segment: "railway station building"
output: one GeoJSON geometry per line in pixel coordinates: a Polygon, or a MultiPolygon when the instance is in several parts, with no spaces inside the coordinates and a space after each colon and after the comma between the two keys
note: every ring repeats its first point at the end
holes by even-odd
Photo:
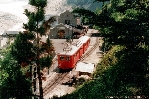
{"type": "Polygon", "coordinates": [[[87,33],[88,28],[82,26],[81,23],[81,18],[79,17],[75,17],[74,14],[67,10],[66,11],[60,14],[57,18],[57,22],[51,29],[50,27],[50,31],[49,38],[54,39],[62,39],[72,36],[75,38],[79,38],[80,36],[81,35],[87,33]]]}

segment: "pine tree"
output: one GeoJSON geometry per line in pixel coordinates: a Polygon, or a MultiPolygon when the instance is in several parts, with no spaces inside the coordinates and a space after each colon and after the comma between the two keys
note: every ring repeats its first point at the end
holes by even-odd
{"type": "Polygon", "coordinates": [[[47,42],[42,42],[41,39],[43,35],[46,36],[47,36],[48,33],[47,32],[50,26],[49,26],[48,22],[51,23],[56,20],[52,17],[47,21],[45,21],[45,12],[44,8],[45,8],[47,4],[47,0],[29,0],[29,4],[33,6],[34,6],[35,10],[34,12],[31,12],[27,9],[25,9],[24,13],[28,18],[28,23],[24,24],[23,22],[23,27],[25,30],[24,32],[20,32],[15,41],[12,48],[12,53],[14,57],[22,67],[31,66],[36,63],[38,79],[39,83],[39,98],[42,99],[43,99],[42,79],[42,76],[40,70],[44,68],[45,67],[50,66],[52,62],[52,58],[51,53],[54,49],[52,44],[51,44],[50,40],[47,39],[47,42]]]}
{"type": "Polygon", "coordinates": [[[2,51],[3,55],[2,55],[3,57],[0,62],[0,99],[7,99],[12,98],[21,99],[19,98],[24,99],[31,99],[30,97],[32,96],[31,89],[30,81],[27,79],[26,78],[22,71],[20,66],[17,65],[19,65],[18,63],[13,57],[10,50],[10,46],[9,48],[5,48],[7,49],[2,51]]]}

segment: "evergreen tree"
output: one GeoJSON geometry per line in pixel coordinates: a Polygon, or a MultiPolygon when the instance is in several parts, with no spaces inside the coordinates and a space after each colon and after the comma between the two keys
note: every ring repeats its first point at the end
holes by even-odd
{"type": "Polygon", "coordinates": [[[5,54],[2,59],[0,63],[0,74],[1,72],[0,77],[0,99],[16,98],[17,99],[31,99],[32,94],[31,91],[30,80],[27,80],[24,74],[22,73],[21,68],[22,67],[18,66],[18,62],[15,60],[10,52],[10,48],[6,48],[8,49],[2,53],[5,54]]]}
{"type": "Polygon", "coordinates": [[[147,5],[149,1],[133,0],[132,1],[128,0],[116,0],[118,1],[112,0],[111,3],[111,7],[107,9],[100,15],[105,15],[105,11],[107,15],[111,15],[109,16],[111,17],[107,18],[114,21],[111,21],[104,23],[103,28],[103,33],[102,31],[103,36],[107,38],[107,42],[115,45],[117,44],[124,45],[130,50],[132,50],[142,45],[146,44],[147,47],[148,43],[149,40],[148,37],[149,37],[148,28],[148,23],[149,23],[147,19],[148,13],[148,7],[147,5]]]}
{"type": "Polygon", "coordinates": [[[47,21],[45,21],[45,15],[44,17],[45,12],[44,8],[45,8],[47,4],[47,0],[29,0],[29,4],[33,6],[34,6],[35,10],[34,12],[31,12],[27,9],[25,9],[24,13],[28,18],[28,23],[24,24],[23,22],[23,27],[25,30],[24,32],[20,32],[15,41],[12,48],[12,53],[14,57],[22,67],[31,66],[33,65],[31,64],[36,64],[39,84],[39,98],[42,99],[43,99],[42,79],[42,76],[40,70],[51,65],[52,61],[52,59],[51,52],[55,50],[54,49],[50,41],[50,40],[47,39],[47,42],[42,42],[41,39],[44,36],[42,35],[47,36],[47,30],[48,30],[50,26],[49,26],[48,22],[53,23],[51,22],[55,21],[54,17],[52,17],[47,21]]]}
{"type": "Polygon", "coordinates": [[[113,66],[109,70],[105,71],[103,78],[103,82],[106,86],[105,90],[107,88],[109,92],[104,95],[108,95],[118,96],[121,95],[125,96],[136,95],[143,95],[147,96],[148,95],[148,91],[147,91],[149,87],[148,84],[148,77],[145,75],[148,75],[148,71],[149,63],[148,65],[149,49],[149,35],[148,31],[149,31],[148,27],[149,21],[147,20],[149,5],[148,7],[149,1],[147,0],[143,0],[145,1],[139,0],[111,0],[111,5],[103,10],[103,11],[99,17],[105,16],[105,18],[108,14],[107,20],[109,21],[102,21],[101,29],[102,37],[103,35],[106,39],[107,44],[116,45],[120,45],[125,46],[125,50],[120,52],[116,52],[119,58],[118,63],[113,66]]]}

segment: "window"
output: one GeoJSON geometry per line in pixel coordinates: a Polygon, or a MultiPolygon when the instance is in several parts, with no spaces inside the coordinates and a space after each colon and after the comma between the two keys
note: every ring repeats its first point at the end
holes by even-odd
{"type": "Polygon", "coordinates": [[[65,24],[69,25],[70,24],[70,20],[65,20],[65,24]]]}
{"type": "Polygon", "coordinates": [[[64,60],[64,56],[60,56],[60,60],[64,60]]]}
{"type": "Polygon", "coordinates": [[[70,61],[70,57],[68,56],[67,55],[66,60],[70,61]]]}

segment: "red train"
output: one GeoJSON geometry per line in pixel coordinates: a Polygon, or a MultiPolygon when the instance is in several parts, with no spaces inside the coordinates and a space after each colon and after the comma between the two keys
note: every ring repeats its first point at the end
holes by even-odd
{"type": "Polygon", "coordinates": [[[90,37],[86,36],[83,36],[81,37],[76,41],[71,44],[67,43],[66,43],[64,48],[63,51],[64,52],[58,53],[57,57],[58,55],[58,68],[63,69],[70,69],[74,68],[77,62],[85,51],[86,51],[89,46],[90,42],[90,37]]]}

